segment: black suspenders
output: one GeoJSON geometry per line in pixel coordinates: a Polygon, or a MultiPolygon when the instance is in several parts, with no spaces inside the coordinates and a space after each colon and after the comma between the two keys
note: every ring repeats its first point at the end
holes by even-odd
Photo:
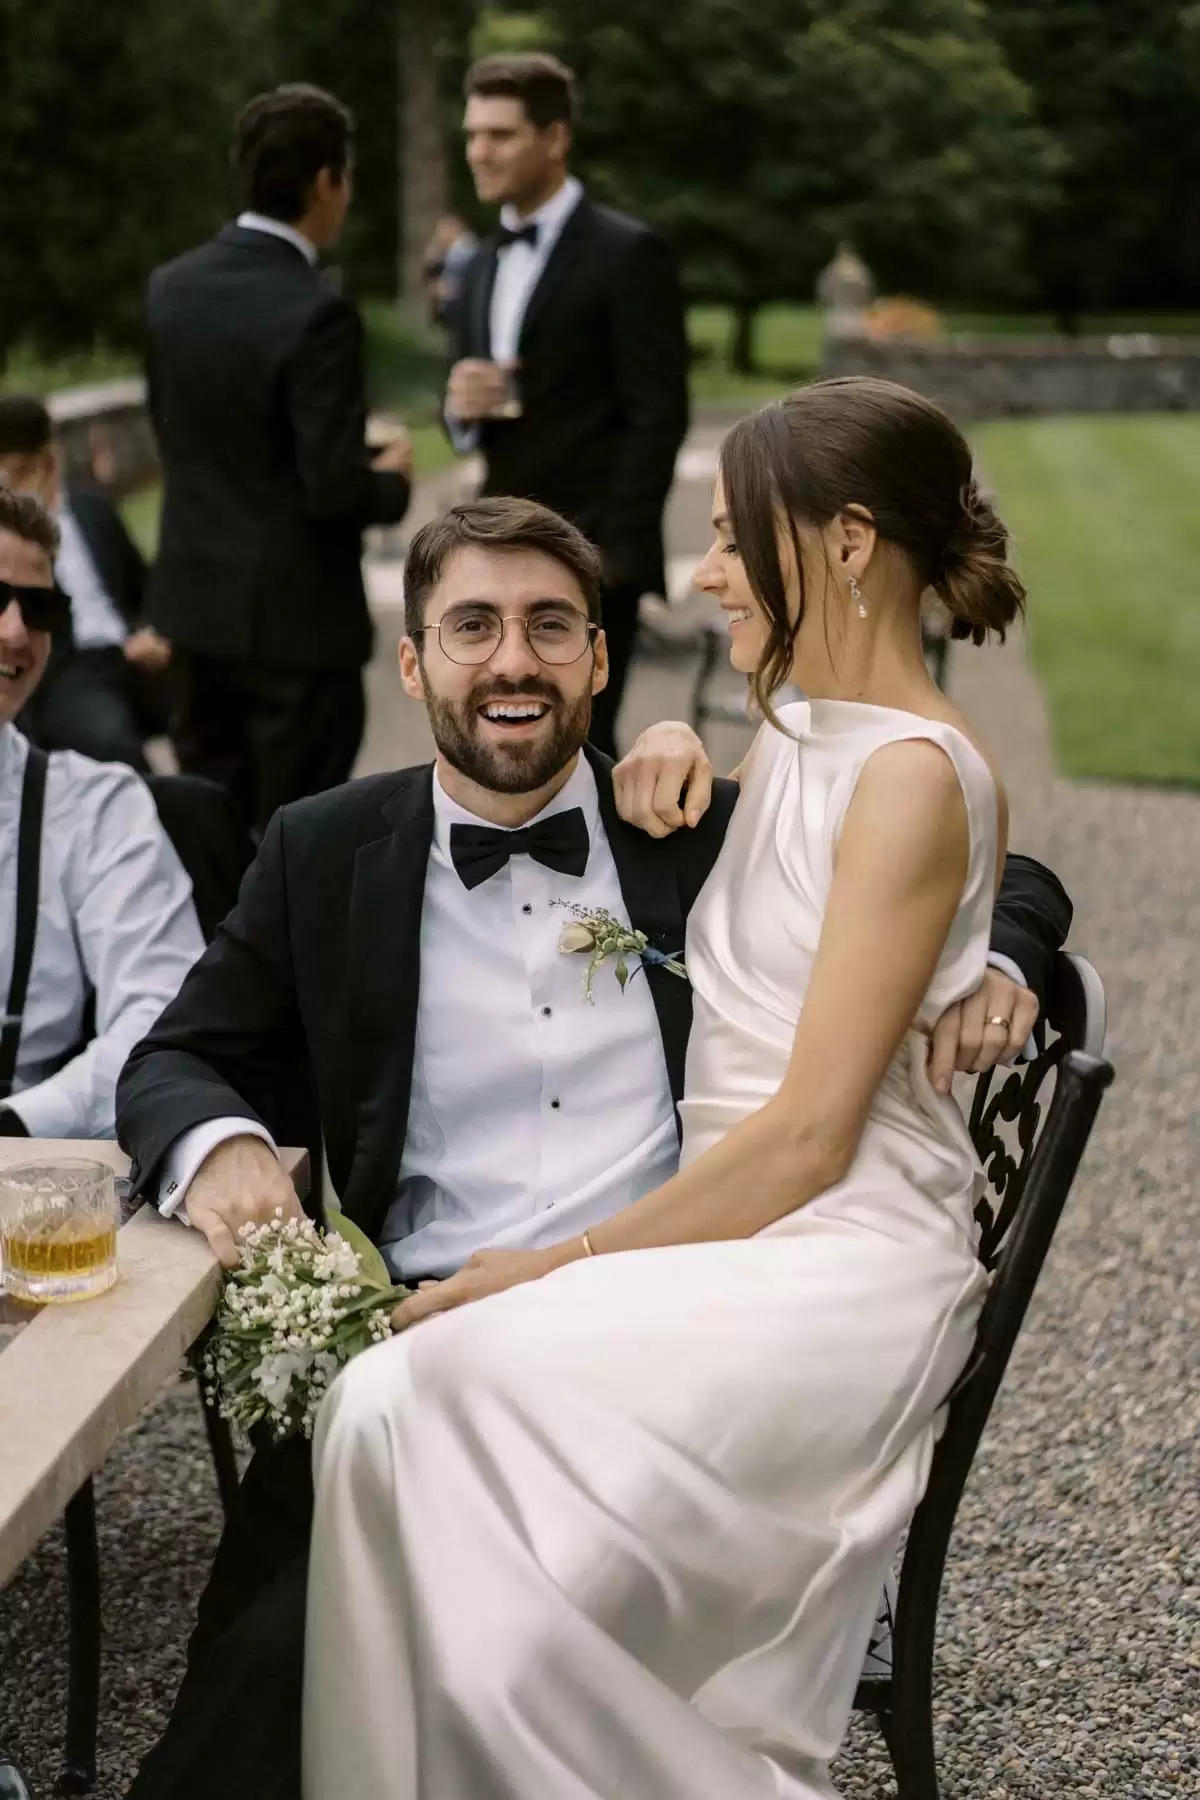
{"type": "Polygon", "coordinates": [[[33,956],[37,924],[43,812],[48,758],[45,752],[31,745],[28,749],[23,785],[18,840],[14,946],[12,970],[7,1004],[0,1031],[0,1104],[12,1093],[22,1026],[22,1019],[33,956]]]}

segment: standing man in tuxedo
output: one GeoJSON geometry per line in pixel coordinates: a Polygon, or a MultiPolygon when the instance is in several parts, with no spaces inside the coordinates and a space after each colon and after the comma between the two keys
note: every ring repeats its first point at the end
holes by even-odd
{"type": "Polygon", "coordinates": [[[362,528],[401,519],[408,505],[411,452],[406,441],[394,442],[371,459],[365,447],[363,336],[359,315],[316,272],[317,255],[337,243],[352,194],[352,117],[337,99],[313,87],[292,84],[252,99],[238,121],[232,158],[246,209],[211,242],[154,271],[147,300],[149,402],[163,461],[165,485],[161,544],[151,583],[150,615],[175,646],[179,668],[177,751],[182,769],[216,778],[229,788],[244,820],[259,834],[278,805],[346,780],[360,744],[364,719],[362,674],[373,640],[361,570],[362,528]]]}
{"type": "Polygon", "coordinates": [[[501,207],[500,224],[468,267],[454,315],[454,360],[446,400],[446,419],[458,449],[481,449],[487,466],[483,494],[525,496],[550,506],[578,526],[601,552],[609,680],[593,707],[592,742],[615,756],[615,727],[636,636],[638,604],[642,592],[666,593],[661,518],[688,421],[687,346],[683,303],[674,255],[660,236],[633,219],[595,204],[567,168],[575,106],[574,76],[552,56],[525,53],[478,62],[466,76],[465,151],[480,200],[501,207]]]}
{"type": "MultiPolygon", "coordinates": [[[[715,859],[737,794],[723,781],[693,828],[654,838],[619,816],[610,762],[586,746],[593,700],[607,677],[597,553],[569,523],[529,501],[489,499],[458,506],[414,536],[405,572],[404,688],[428,706],[436,763],[364,780],[285,808],[273,819],[236,905],[198,966],[127,1064],[119,1091],[119,1132],[137,1189],[200,1230],[231,1267],[240,1225],[299,1205],[275,1155],[277,1068],[300,1045],[315,1075],[330,1172],[345,1213],[372,1236],[398,1278],[412,1282],[457,1271],[479,1248],[547,1246],[607,1217],[674,1171],[691,1002],[689,984],[654,966],[623,990],[602,970],[589,1006],[582,995],[582,958],[560,954],[561,900],[609,910],[668,953],[682,946],[687,914],[715,859]]],[[[216,1557],[169,1730],[143,1763],[131,1800],[278,1800],[299,1800],[300,1707],[311,1480],[306,1440],[257,1450],[216,1557]]],[[[1071,907],[1049,871],[1012,857],[997,905],[993,940],[1042,992],[1071,907]]],[[[986,1009],[1010,1014],[1022,1036],[1037,1011],[1036,995],[989,971],[986,1009]]],[[[668,762],[659,788],[679,794],[679,769],[668,762]]],[[[635,785],[655,792],[652,755],[635,785]]],[[[688,759],[704,750],[684,727],[688,759]]]]}
{"type": "Polygon", "coordinates": [[[144,621],[147,568],[114,503],[100,488],[65,484],[62,457],[54,441],[51,417],[43,401],[35,395],[0,395],[0,480],[13,491],[35,494],[55,516],[60,534],[54,576],[71,601],[71,631],[54,645],[46,672],[20,723],[32,740],[48,750],[74,750],[101,762],[122,762],[146,775],[145,739],[166,730],[168,707],[164,673],[170,660],[170,645],[144,621]]]}

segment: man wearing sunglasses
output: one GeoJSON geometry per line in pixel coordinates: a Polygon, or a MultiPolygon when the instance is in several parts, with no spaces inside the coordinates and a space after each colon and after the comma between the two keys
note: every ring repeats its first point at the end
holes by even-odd
{"type": "MultiPolygon", "coordinates": [[[[344,1212],[375,1239],[400,1280],[446,1277],[484,1248],[540,1249],[595,1225],[672,1174],[680,1152],[676,1121],[691,1014],[689,985],[657,965],[620,986],[605,969],[584,1001],[583,958],[560,952],[566,904],[628,920],[665,956],[682,949],[687,914],[716,857],[737,791],[718,780],[710,806],[691,829],[653,838],[618,815],[610,762],[587,744],[593,700],[608,680],[597,551],[564,519],[530,500],[490,498],[455,507],[414,536],[406,566],[402,685],[427,708],[437,750],[434,764],[371,777],[285,807],[273,817],[235,908],[173,1003],[133,1054],[120,1083],[120,1134],[137,1188],[202,1231],[224,1263],[234,1265],[240,1226],[300,1207],[274,1152],[271,1128],[280,1067],[300,1046],[315,1076],[328,1163],[344,1212]]],[[[306,1440],[257,1451],[217,1554],[169,1731],[147,1758],[126,1800],[208,1800],[213,1745],[222,1744],[221,1800],[299,1800],[301,1677],[311,1480],[306,1440]]],[[[1053,876],[1035,865],[1001,892],[998,943],[1037,979],[1065,934],[1070,908],[1053,876]]]]}
{"type": "Polygon", "coordinates": [[[52,575],[59,544],[56,521],[39,499],[0,488],[0,1013],[0,1135],[51,1138],[104,1138],[113,1136],[115,1080],[132,1045],[147,1031],[203,948],[187,877],[160,825],[150,792],[131,770],[96,762],[72,752],[45,753],[32,748],[12,723],[42,680],[54,641],[70,640],[71,605],[52,575]]]}

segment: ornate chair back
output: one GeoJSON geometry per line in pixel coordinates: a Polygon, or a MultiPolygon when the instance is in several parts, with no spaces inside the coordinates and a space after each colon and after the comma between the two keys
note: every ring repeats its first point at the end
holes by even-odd
{"type": "Polygon", "coordinates": [[[1082,957],[1060,952],[1044,1019],[1037,1031],[1037,1057],[1021,1067],[990,1072],[976,1078],[969,1127],[989,1184],[977,1207],[981,1258],[992,1274],[992,1285],[982,1313],[973,1357],[951,1394],[945,1427],[934,1456],[926,1492],[914,1516],[904,1551],[894,1626],[892,1679],[861,1683],[855,1705],[878,1715],[898,1776],[900,1800],[939,1800],[931,1715],[933,1656],[938,1602],[947,1550],[962,1493],[981,1437],[1031,1299],[1104,1092],[1114,1076],[1104,1056],[1105,998],[1099,975],[1082,957]]]}

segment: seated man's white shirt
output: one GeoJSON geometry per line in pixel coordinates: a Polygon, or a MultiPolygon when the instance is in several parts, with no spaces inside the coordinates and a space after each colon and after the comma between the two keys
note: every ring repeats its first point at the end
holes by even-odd
{"type": "Polygon", "coordinates": [[[72,629],[75,645],[79,649],[122,646],[128,635],[126,623],[104,584],[69,504],[62,502],[57,511],[61,540],[55,563],[55,574],[60,586],[70,596],[72,629]]]}
{"type": "MultiPolygon", "coordinates": [[[[420,987],[410,1106],[397,1194],[380,1236],[391,1271],[404,1280],[451,1274],[478,1249],[544,1247],[592,1227],[671,1177],[678,1163],[678,1140],[661,1035],[645,975],[635,975],[622,992],[608,963],[597,972],[592,1006],[583,997],[584,956],[560,953],[557,939],[572,915],[552,903],[561,899],[628,920],[615,864],[603,829],[594,776],[584,758],[540,818],[580,806],[591,839],[588,863],[580,879],[559,874],[522,853],[472,891],[465,888],[450,859],[450,826],[485,823],[460,808],[434,780],[434,830],[422,911],[420,987]]],[[[180,1204],[189,1178],[214,1142],[254,1128],[233,1118],[199,1126],[176,1141],[163,1169],[164,1212],[180,1204]]]]}
{"type": "MultiPolygon", "coordinates": [[[[45,798],[36,936],[12,1097],[6,1102],[33,1137],[109,1138],[115,1133],[114,1098],[117,1079],[133,1045],[150,1029],[204,948],[185,871],[160,824],[150,791],[130,769],[59,751],[50,757],[45,798]],[[57,1065],[80,1042],[88,996],[95,991],[95,1036],[64,1066],[57,1065]]],[[[9,993],[15,936],[17,841],[28,744],[12,725],[0,728],[0,1008],[9,993]]]]}

